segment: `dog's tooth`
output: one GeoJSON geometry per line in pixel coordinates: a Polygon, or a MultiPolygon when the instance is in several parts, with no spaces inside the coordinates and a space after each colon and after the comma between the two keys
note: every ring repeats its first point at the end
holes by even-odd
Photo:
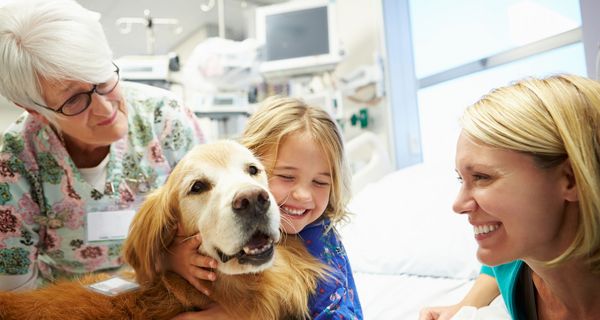
{"type": "Polygon", "coordinates": [[[268,250],[268,249],[272,247],[273,241],[272,239],[269,239],[268,244],[266,244],[258,248],[253,249],[249,248],[251,247],[245,246],[241,249],[243,250],[245,254],[254,255],[262,253],[268,250]]]}

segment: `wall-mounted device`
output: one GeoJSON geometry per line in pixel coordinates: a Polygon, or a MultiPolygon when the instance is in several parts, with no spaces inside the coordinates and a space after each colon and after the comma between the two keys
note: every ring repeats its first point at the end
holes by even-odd
{"type": "Polygon", "coordinates": [[[263,60],[260,66],[260,72],[266,77],[288,76],[333,70],[342,57],[342,52],[337,34],[336,10],[334,1],[322,0],[298,0],[284,3],[260,7],[256,8],[256,36],[263,49],[263,60]]]}
{"type": "Polygon", "coordinates": [[[139,82],[167,89],[170,89],[171,81],[171,71],[175,71],[179,70],[179,59],[177,55],[173,54],[167,55],[140,55],[122,56],[115,60],[115,63],[119,66],[121,79],[130,81],[139,82]]]}

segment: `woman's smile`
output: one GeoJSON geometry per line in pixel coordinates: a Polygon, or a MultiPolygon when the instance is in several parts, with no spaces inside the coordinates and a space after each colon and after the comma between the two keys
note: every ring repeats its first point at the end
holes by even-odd
{"type": "Polygon", "coordinates": [[[98,123],[97,122],[97,126],[107,126],[113,123],[117,116],[118,112],[118,108],[115,108],[115,109],[112,115],[108,118],[98,123]]]}
{"type": "Polygon", "coordinates": [[[473,229],[475,238],[477,241],[481,241],[489,238],[494,236],[500,228],[501,228],[502,224],[498,222],[494,223],[490,223],[475,225],[473,225],[473,229]]]}

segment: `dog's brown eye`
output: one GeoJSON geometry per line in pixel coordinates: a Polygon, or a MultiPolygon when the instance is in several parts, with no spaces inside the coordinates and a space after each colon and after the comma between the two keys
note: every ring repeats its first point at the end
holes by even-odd
{"type": "Polygon", "coordinates": [[[252,165],[251,164],[248,168],[248,173],[253,176],[258,174],[260,171],[256,166],[252,165]]]}
{"type": "Polygon", "coordinates": [[[200,180],[196,181],[195,181],[190,190],[190,193],[198,194],[209,190],[211,187],[212,186],[208,183],[204,181],[200,180]]]}

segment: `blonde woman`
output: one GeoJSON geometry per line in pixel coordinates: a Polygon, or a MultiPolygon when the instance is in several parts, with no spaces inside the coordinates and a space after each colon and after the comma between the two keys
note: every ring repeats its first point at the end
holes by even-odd
{"type": "MultiPolygon", "coordinates": [[[[475,238],[479,246],[477,256],[482,263],[491,267],[484,267],[481,273],[494,277],[497,281],[488,281],[473,288],[486,293],[488,300],[499,290],[513,319],[597,319],[600,312],[600,83],[579,76],[559,75],[543,79],[529,79],[493,91],[465,111],[462,121],[463,130],[457,144],[456,169],[463,184],[454,204],[454,211],[468,216],[469,221],[474,227],[475,238]]],[[[432,311],[422,319],[442,319],[432,311]]]]}

